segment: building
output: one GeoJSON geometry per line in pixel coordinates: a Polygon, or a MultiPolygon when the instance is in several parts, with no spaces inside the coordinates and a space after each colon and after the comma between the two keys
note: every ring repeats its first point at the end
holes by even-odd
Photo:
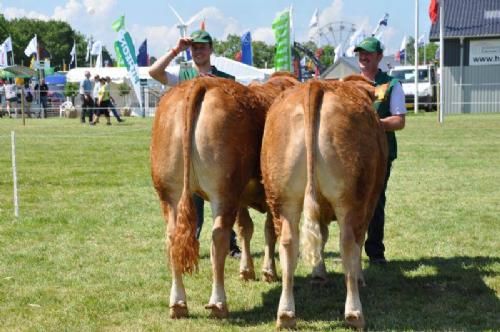
{"type": "MultiPolygon", "coordinates": [[[[443,114],[493,112],[500,112],[500,0],[444,0],[444,64],[441,72],[443,76],[443,114]]],[[[439,42],[439,19],[430,29],[430,41],[439,42]]]]}

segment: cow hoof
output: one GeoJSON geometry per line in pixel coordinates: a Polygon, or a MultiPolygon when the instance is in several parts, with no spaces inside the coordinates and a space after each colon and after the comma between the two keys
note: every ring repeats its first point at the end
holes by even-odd
{"type": "Polygon", "coordinates": [[[296,322],[295,313],[291,311],[283,311],[278,314],[278,317],[276,325],[277,329],[295,329],[296,327],[296,322]]]}
{"type": "Polygon", "coordinates": [[[362,329],[365,327],[365,323],[364,318],[361,312],[359,311],[352,311],[354,312],[346,313],[345,315],[346,323],[351,327],[358,329],[362,329]]]}
{"type": "Polygon", "coordinates": [[[211,310],[210,316],[219,319],[223,319],[228,317],[228,309],[226,304],[219,302],[216,304],[207,304],[204,309],[207,309],[211,310]]]}
{"type": "Polygon", "coordinates": [[[241,279],[245,281],[255,280],[256,277],[255,272],[256,271],[250,270],[244,270],[240,271],[240,279],[241,279]]]}
{"type": "Polygon", "coordinates": [[[170,318],[175,319],[185,318],[188,317],[188,309],[186,304],[184,301],[180,301],[169,307],[171,308],[170,309],[170,318]]]}
{"type": "Polygon", "coordinates": [[[273,271],[269,270],[263,270],[262,273],[262,280],[268,283],[276,282],[278,279],[276,275],[273,271]]]}

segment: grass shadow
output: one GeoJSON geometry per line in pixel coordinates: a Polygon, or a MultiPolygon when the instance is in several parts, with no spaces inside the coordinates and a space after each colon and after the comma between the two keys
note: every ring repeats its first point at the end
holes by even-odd
{"type": "MultiPolygon", "coordinates": [[[[444,258],[436,257],[413,260],[391,261],[386,267],[368,266],[364,271],[367,287],[361,288],[361,298],[368,330],[498,330],[500,326],[500,300],[483,279],[496,276],[493,266],[500,264],[500,257],[462,257],[444,258]]],[[[295,277],[295,298],[299,329],[316,330],[334,329],[342,326],[345,296],[346,292],[343,275],[339,273],[329,273],[330,282],[322,287],[311,287],[309,277],[295,277]]],[[[248,311],[231,312],[231,317],[235,318],[234,324],[245,326],[262,324],[263,321],[274,321],[281,291],[281,284],[277,282],[275,287],[263,295],[263,305],[248,311]]]]}

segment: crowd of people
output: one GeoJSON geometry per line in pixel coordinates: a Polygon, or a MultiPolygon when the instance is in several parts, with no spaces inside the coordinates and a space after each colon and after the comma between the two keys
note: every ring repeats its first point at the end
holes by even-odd
{"type": "Polygon", "coordinates": [[[47,116],[47,99],[48,87],[42,78],[40,84],[36,84],[33,88],[31,83],[22,79],[7,79],[5,81],[0,79],[0,117],[6,116],[9,117],[16,117],[21,114],[22,110],[27,116],[35,115],[40,118],[47,116]],[[40,97],[40,111],[36,113],[32,109],[32,104],[35,100],[34,96],[37,92],[40,97]]]}

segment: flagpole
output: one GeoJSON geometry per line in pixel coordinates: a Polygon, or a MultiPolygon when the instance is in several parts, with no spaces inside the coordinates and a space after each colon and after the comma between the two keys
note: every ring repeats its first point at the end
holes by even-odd
{"type": "Polygon", "coordinates": [[[444,120],[444,112],[443,91],[444,91],[443,87],[444,65],[444,4],[443,4],[445,0],[439,0],[439,7],[440,41],[440,83],[439,90],[440,102],[439,123],[442,124],[444,120]]]}
{"type": "Polygon", "coordinates": [[[415,83],[414,104],[414,113],[417,114],[419,110],[419,101],[418,78],[419,74],[418,67],[418,46],[419,26],[419,1],[415,0],[415,37],[414,42],[415,56],[414,61],[415,71],[415,75],[414,79],[415,83]]]}

